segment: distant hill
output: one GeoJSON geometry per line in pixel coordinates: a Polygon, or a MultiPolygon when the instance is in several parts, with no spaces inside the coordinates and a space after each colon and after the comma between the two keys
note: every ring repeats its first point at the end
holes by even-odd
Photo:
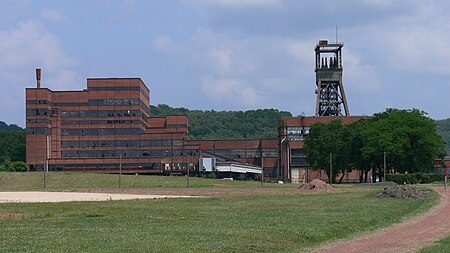
{"type": "Polygon", "coordinates": [[[439,120],[436,121],[436,128],[437,132],[441,135],[446,144],[445,148],[446,146],[447,155],[450,155],[450,117],[449,119],[439,120]]]}
{"type": "Polygon", "coordinates": [[[0,128],[1,130],[10,131],[23,131],[24,129],[14,124],[9,125],[2,121],[0,121],[0,128]]]}
{"type": "Polygon", "coordinates": [[[189,120],[189,135],[190,139],[252,139],[277,138],[277,120],[281,117],[291,117],[292,113],[285,111],[280,111],[276,109],[263,109],[243,111],[190,110],[186,108],[174,108],[164,104],[150,107],[150,114],[153,116],[180,115],[187,115],[189,120]]]}

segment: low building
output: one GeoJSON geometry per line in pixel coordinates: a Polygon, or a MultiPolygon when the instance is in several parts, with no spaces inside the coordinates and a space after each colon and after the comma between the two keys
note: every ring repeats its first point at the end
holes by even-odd
{"type": "MultiPolygon", "coordinates": [[[[320,170],[316,171],[311,169],[307,161],[304,149],[304,141],[307,135],[309,134],[310,126],[315,123],[329,123],[336,120],[341,120],[344,125],[358,120],[367,118],[367,116],[332,116],[310,117],[301,116],[299,117],[291,117],[281,118],[278,122],[278,144],[279,154],[278,161],[281,181],[282,180],[286,182],[301,183],[308,182],[317,178],[328,182],[328,179],[326,173],[320,170]]],[[[353,171],[344,176],[344,182],[358,182],[360,176],[358,171],[353,171]]]]}

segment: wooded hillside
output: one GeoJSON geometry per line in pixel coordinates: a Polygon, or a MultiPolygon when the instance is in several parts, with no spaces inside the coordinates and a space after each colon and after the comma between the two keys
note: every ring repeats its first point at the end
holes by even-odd
{"type": "Polygon", "coordinates": [[[237,111],[191,110],[184,108],[173,108],[165,104],[161,104],[157,106],[151,106],[150,110],[151,116],[182,115],[187,115],[189,119],[189,135],[191,139],[250,139],[277,138],[277,120],[281,117],[289,117],[293,115],[290,112],[273,109],[263,109],[243,111],[237,111]]]}
{"type": "Polygon", "coordinates": [[[445,148],[448,156],[449,154],[450,156],[450,117],[449,119],[439,120],[436,121],[436,129],[438,133],[439,134],[441,135],[445,143],[445,148]]]}

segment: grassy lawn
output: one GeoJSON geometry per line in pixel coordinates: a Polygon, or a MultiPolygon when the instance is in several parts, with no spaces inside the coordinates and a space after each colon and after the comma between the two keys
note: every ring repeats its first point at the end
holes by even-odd
{"type": "MultiPolygon", "coordinates": [[[[88,189],[111,189],[118,188],[119,179],[119,175],[91,173],[51,172],[47,174],[46,189],[53,190],[88,189]]],[[[186,187],[186,177],[182,176],[161,176],[131,175],[122,175],[122,180],[121,184],[122,188],[182,188],[186,187]]],[[[0,172],[0,191],[9,191],[42,190],[44,185],[44,176],[42,172],[9,173],[5,172],[0,172]]],[[[190,177],[190,186],[196,188],[206,187],[207,188],[255,188],[260,187],[260,182],[250,181],[213,180],[204,178],[190,177]]],[[[263,187],[282,188],[295,188],[295,185],[287,184],[265,183],[263,187]]]]}
{"type": "MultiPolygon", "coordinates": [[[[0,252],[296,252],[310,248],[327,241],[345,237],[359,232],[366,231],[401,221],[405,217],[424,210],[436,203],[437,194],[433,194],[426,201],[383,199],[374,196],[375,188],[365,189],[361,191],[349,189],[343,192],[314,194],[298,194],[231,197],[227,196],[198,199],[173,199],[91,202],[48,203],[44,204],[0,204],[0,252]]],[[[172,182],[167,184],[179,184],[172,182]]]]}
{"type": "Polygon", "coordinates": [[[432,245],[421,250],[420,253],[448,253],[450,249],[450,236],[447,237],[437,242],[432,245]]]}

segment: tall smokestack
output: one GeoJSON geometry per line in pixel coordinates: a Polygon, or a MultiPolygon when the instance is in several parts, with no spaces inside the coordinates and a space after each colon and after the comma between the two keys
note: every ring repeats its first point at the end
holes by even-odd
{"type": "Polygon", "coordinates": [[[36,69],[36,76],[37,84],[37,88],[41,88],[41,69],[37,68],[39,69],[36,69]]]}

